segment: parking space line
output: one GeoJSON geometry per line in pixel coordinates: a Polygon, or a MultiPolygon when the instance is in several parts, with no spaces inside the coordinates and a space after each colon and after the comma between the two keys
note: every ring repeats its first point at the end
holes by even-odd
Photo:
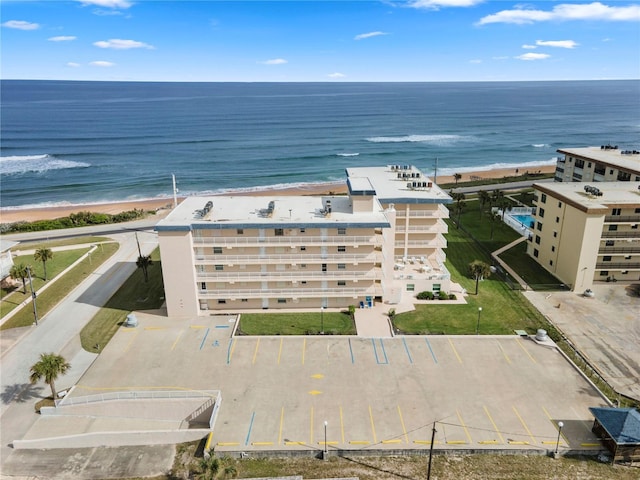
{"type": "Polygon", "coordinates": [[[277,364],[280,365],[281,356],[283,347],[283,338],[281,338],[280,341],[278,356],[277,360],[277,364]]]}
{"type": "Polygon", "coordinates": [[[425,337],[425,340],[428,347],[432,356],[434,363],[438,364],[438,361],[430,343],[428,338],[425,337]]]}
{"type": "Polygon", "coordinates": [[[216,445],[219,446],[238,446],[241,444],[238,442],[217,442],[216,445]]]}
{"type": "Polygon", "coordinates": [[[391,439],[389,440],[382,440],[381,444],[396,444],[401,443],[403,442],[399,439],[391,439]]]}
{"type": "Polygon", "coordinates": [[[497,341],[499,347],[502,353],[508,364],[510,364],[512,363],[510,359],[499,341],[497,341]]]}
{"type": "Polygon", "coordinates": [[[278,441],[278,445],[282,444],[283,420],[284,422],[284,407],[282,407],[281,410],[280,423],[279,428],[278,441]]]}
{"type": "Polygon", "coordinates": [[[172,352],[174,350],[179,340],[184,332],[185,331],[180,331],[178,334],[176,339],[173,344],[171,348],[172,352]]]}
{"type": "Polygon", "coordinates": [[[232,357],[235,346],[235,339],[231,338],[229,343],[227,355],[227,365],[229,365],[231,361],[231,357],[232,357]]]}
{"type": "Polygon", "coordinates": [[[229,325],[216,325],[215,328],[218,329],[226,329],[230,328],[229,325]]]}
{"type": "Polygon", "coordinates": [[[341,432],[341,436],[342,442],[344,445],[345,441],[345,433],[344,428],[343,413],[342,406],[340,406],[339,409],[340,422],[341,432]]]}
{"type": "Polygon", "coordinates": [[[190,328],[193,329],[202,329],[207,328],[206,326],[202,325],[190,325],[190,328]]]}
{"type": "Polygon", "coordinates": [[[201,343],[199,350],[202,350],[203,346],[204,346],[205,342],[210,330],[211,329],[207,328],[204,336],[201,343]]]}
{"type": "Polygon", "coordinates": [[[413,364],[412,356],[411,355],[408,346],[406,342],[406,338],[403,337],[402,341],[410,363],[413,364]]]}
{"type": "Polygon", "coordinates": [[[459,419],[467,437],[468,441],[468,443],[472,443],[472,439],[470,435],[467,427],[464,421],[461,416],[460,412],[456,409],[456,412],[459,419]]]}
{"type": "Polygon", "coordinates": [[[295,445],[306,445],[307,443],[308,442],[300,441],[286,441],[285,444],[286,446],[295,445]]]}
{"type": "MultiPolygon", "coordinates": [[[[532,440],[532,441],[534,445],[536,444],[536,440],[535,438],[526,424],[519,413],[515,406],[511,406],[514,412],[525,429],[532,440]]],[[[511,441],[508,442],[511,444],[516,444],[511,441]]]]}
{"type": "Polygon", "coordinates": [[[490,421],[494,428],[494,429],[500,440],[500,443],[504,444],[504,439],[501,434],[498,428],[489,412],[487,407],[483,406],[485,412],[490,421]]]}
{"type": "Polygon", "coordinates": [[[449,338],[448,340],[452,349],[460,364],[462,364],[463,363],[461,358],[458,353],[451,339],[449,338]]]}
{"type": "Polygon", "coordinates": [[[302,363],[304,366],[305,361],[305,357],[306,343],[306,339],[307,338],[303,339],[302,357],[302,363]]]}
{"type": "Polygon", "coordinates": [[[164,330],[168,327],[154,326],[148,326],[143,328],[145,329],[143,330],[164,330]]]}
{"type": "Polygon", "coordinates": [[[256,344],[252,361],[252,364],[255,364],[256,359],[259,348],[260,342],[260,336],[257,340],[256,344]]]}
{"type": "Polygon", "coordinates": [[[212,430],[207,437],[207,440],[205,444],[204,449],[205,452],[209,451],[211,446],[214,433],[212,430]]]}
{"type": "Polygon", "coordinates": [[[373,416],[371,407],[369,404],[369,411],[371,427],[372,428],[374,444],[377,443],[376,433],[375,428],[373,416]]]}
{"type": "MultiPolygon", "coordinates": [[[[431,440],[414,440],[413,443],[418,444],[422,444],[431,445],[431,440]]],[[[434,441],[433,444],[440,444],[440,442],[438,441],[434,441]]]]}
{"type": "Polygon", "coordinates": [[[521,343],[519,338],[517,338],[516,341],[517,343],[527,355],[533,363],[537,363],[537,362],[521,343]]]}
{"type": "MultiPolygon", "coordinates": [[[[549,413],[544,406],[541,406],[544,412],[548,418],[551,423],[552,423],[554,427],[560,434],[566,443],[567,446],[571,446],[567,438],[564,433],[560,430],[556,420],[555,422],[549,413]]],[[[552,442],[555,444],[556,442],[557,441],[552,442]]]]}
{"type": "Polygon", "coordinates": [[[245,441],[245,445],[246,447],[249,443],[251,433],[255,417],[255,410],[252,414],[248,431],[245,441]]]}
{"type": "Polygon", "coordinates": [[[376,341],[373,337],[371,340],[375,357],[377,364],[388,364],[388,360],[385,349],[384,348],[383,340],[381,338],[380,340],[382,352],[384,356],[384,361],[381,361],[379,356],[378,354],[376,341]]]}
{"type": "Polygon", "coordinates": [[[348,339],[348,341],[350,352],[352,364],[356,363],[355,362],[353,350],[352,346],[351,339],[348,339]]]}
{"type": "MultiPolygon", "coordinates": [[[[338,442],[336,441],[327,441],[326,443],[327,447],[329,445],[338,445],[338,442]]],[[[320,445],[325,445],[325,444],[324,440],[322,440],[317,442],[319,446],[320,445]]]]}
{"type": "Polygon", "coordinates": [[[409,443],[408,440],[408,436],[405,425],[400,407],[400,405],[397,405],[398,414],[400,419],[400,421],[405,439],[405,443],[409,443]]]}
{"type": "Polygon", "coordinates": [[[364,440],[353,440],[348,442],[350,443],[348,444],[357,445],[369,445],[370,443],[370,441],[364,440]]]}

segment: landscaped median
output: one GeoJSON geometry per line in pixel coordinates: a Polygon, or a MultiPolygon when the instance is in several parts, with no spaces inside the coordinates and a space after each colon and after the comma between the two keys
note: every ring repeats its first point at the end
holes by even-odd
{"type": "Polygon", "coordinates": [[[348,311],[339,312],[331,311],[309,312],[248,313],[242,314],[237,334],[242,335],[317,335],[322,333],[330,335],[356,335],[356,330],[354,320],[348,311]]]}

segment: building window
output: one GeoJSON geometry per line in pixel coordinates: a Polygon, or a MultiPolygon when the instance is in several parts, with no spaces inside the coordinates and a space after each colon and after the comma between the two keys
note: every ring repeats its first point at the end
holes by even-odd
{"type": "Polygon", "coordinates": [[[555,252],[555,246],[552,246],[551,251],[554,252],[555,252]]]}
{"type": "Polygon", "coordinates": [[[560,202],[558,202],[558,208],[562,208],[562,203],[560,202]]]}
{"type": "Polygon", "coordinates": [[[340,270],[345,270],[346,268],[346,264],[342,263],[338,263],[340,264],[337,264],[337,269],[340,270]]]}
{"type": "Polygon", "coordinates": [[[632,256],[631,255],[627,255],[623,258],[625,258],[625,260],[631,260],[632,256]]]}
{"type": "Polygon", "coordinates": [[[224,299],[218,299],[217,303],[220,304],[226,304],[226,300],[224,299]]]}
{"type": "Polygon", "coordinates": [[[222,247],[213,247],[213,253],[216,254],[222,254],[223,252],[223,251],[222,247]]]}
{"type": "Polygon", "coordinates": [[[201,290],[207,290],[207,286],[206,282],[201,282],[201,290]]]}
{"type": "Polygon", "coordinates": [[[306,246],[300,246],[300,251],[306,251],[306,246]]]}
{"type": "Polygon", "coordinates": [[[612,215],[617,216],[621,215],[621,208],[613,208],[612,211],[612,215]]]}
{"type": "Polygon", "coordinates": [[[299,231],[300,234],[302,234],[306,233],[306,228],[300,228],[299,231]]]}
{"type": "Polygon", "coordinates": [[[307,283],[307,281],[304,281],[304,280],[300,282],[302,285],[306,285],[307,283]]]}
{"type": "Polygon", "coordinates": [[[632,226],[631,224],[631,229],[638,229],[638,224],[633,224],[632,226]]]}
{"type": "Polygon", "coordinates": [[[224,266],[222,265],[215,265],[215,271],[222,271],[224,270],[224,266]]]}
{"type": "Polygon", "coordinates": [[[595,165],[594,172],[595,174],[604,175],[606,171],[606,169],[604,165],[597,163],[595,165]]]}
{"type": "Polygon", "coordinates": [[[603,262],[610,262],[612,260],[612,256],[603,256],[603,262]]]}
{"type": "Polygon", "coordinates": [[[193,236],[196,237],[203,237],[203,231],[200,229],[195,229],[193,232],[193,236]]]}
{"type": "Polygon", "coordinates": [[[536,244],[540,244],[541,239],[539,235],[536,235],[535,238],[535,242],[536,244]]]}
{"type": "Polygon", "coordinates": [[[615,241],[613,240],[606,240],[605,245],[606,246],[613,246],[615,245],[615,241]]]}
{"type": "Polygon", "coordinates": [[[550,260],[549,263],[550,266],[553,266],[553,260],[550,260]]]}
{"type": "Polygon", "coordinates": [[[537,222],[536,229],[540,231],[542,231],[542,224],[539,222],[537,222]]]}
{"type": "Polygon", "coordinates": [[[273,230],[275,231],[274,232],[275,236],[284,236],[284,230],[281,228],[277,228],[273,230]]]}
{"type": "Polygon", "coordinates": [[[559,223],[560,219],[559,217],[556,217],[556,221],[555,219],[556,223],[559,223]]]}
{"type": "Polygon", "coordinates": [[[544,214],[545,212],[543,208],[539,208],[538,211],[538,216],[542,218],[544,217],[544,214]]]}
{"type": "Polygon", "coordinates": [[[635,208],[634,212],[635,214],[639,214],[640,212],[640,208],[635,208]]]}
{"type": "Polygon", "coordinates": [[[610,169],[610,173],[608,174],[613,175],[614,174],[614,170],[612,169],[610,169]]]}
{"type": "Polygon", "coordinates": [[[547,195],[543,193],[542,193],[540,198],[542,203],[546,203],[547,195]]]}
{"type": "Polygon", "coordinates": [[[239,227],[236,231],[237,235],[243,235],[244,233],[244,229],[240,228],[239,227]]]}
{"type": "Polygon", "coordinates": [[[576,159],[575,164],[575,168],[583,168],[584,166],[584,160],[580,159],[576,159]]]}
{"type": "Polygon", "coordinates": [[[241,300],[242,303],[247,303],[248,301],[248,299],[244,298],[242,299],[241,300]]]}
{"type": "Polygon", "coordinates": [[[413,284],[407,284],[406,287],[406,291],[414,291],[415,289],[415,285],[413,284]]]}
{"type": "Polygon", "coordinates": [[[342,281],[338,281],[337,284],[339,286],[346,286],[346,281],[340,280],[342,281]]]}
{"type": "Polygon", "coordinates": [[[337,234],[340,235],[346,235],[346,228],[338,228],[337,230],[337,234]]]}
{"type": "Polygon", "coordinates": [[[327,272],[327,265],[328,264],[324,263],[322,265],[321,263],[321,268],[322,272],[327,272]]]}
{"type": "Polygon", "coordinates": [[[308,266],[306,264],[302,264],[301,263],[300,268],[305,268],[308,266]]]}
{"type": "Polygon", "coordinates": [[[625,275],[629,273],[627,270],[622,270],[620,273],[623,275],[625,275]]]}
{"type": "Polygon", "coordinates": [[[337,249],[338,252],[346,252],[346,246],[338,246],[337,249]]]}
{"type": "Polygon", "coordinates": [[[559,232],[555,231],[553,233],[553,237],[556,238],[557,238],[557,233],[559,232]]]}
{"type": "Polygon", "coordinates": [[[609,231],[617,231],[618,229],[618,225],[614,224],[613,225],[609,225],[608,228],[609,231]]]}
{"type": "Polygon", "coordinates": [[[287,303],[286,299],[282,298],[278,298],[280,299],[277,299],[277,303],[279,304],[283,304],[287,303]]]}
{"type": "Polygon", "coordinates": [[[602,276],[608,276],[609,274],[609,272],[607,271],[600,271],[599,275],[602,276]]]}
{"type": "Polygon", "coordinates": [[[533,254],[535,258],[538,258],[539,254],[539,253],[538,249],[534,249],[533,254]]]}

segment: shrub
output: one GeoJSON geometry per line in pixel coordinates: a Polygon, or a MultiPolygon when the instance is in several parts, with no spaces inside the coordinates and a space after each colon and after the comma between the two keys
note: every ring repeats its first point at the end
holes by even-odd
{"type": "Polygon", "coordinates": [[[432,300],[434,299],[434,295],[433,292],[429,291],[424,291],[417,294],[416,298],[422,300],[432,300]]]}
{"type": "Polygon", "coordinates": [[[446,292],[440,291],[438,295],[438,299],[441,300],[448,300],[449,298],[448,294],[446,292]]]}
{"type": "Polygon", "coordinates": [[[457,298],[455,294],[451,293],[450,293],[448,297],[450,301],[451,300],[456,300],[456,298],[457,298]]]}

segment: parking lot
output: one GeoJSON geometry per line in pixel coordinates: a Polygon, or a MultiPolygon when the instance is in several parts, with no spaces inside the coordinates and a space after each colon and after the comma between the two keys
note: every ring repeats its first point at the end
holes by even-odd
{"type": "Polygon", "coordinates": [[[606,405],[596,390],[573,368],[557,350],[518,336],[420,336],[385,338],[333,337],[232,337],[234,317],[202,317],[181,320],[139,313],[139,327],[121,328],[76,387],[73,396],[89,395],[105,391],[159,389],[222,390],[222,401],[212,440],[217,451],[324,449],[325,439],[328,450],[429,449],[434,422],[436,448],[467,449],[521,449],[554,450],[558,441],[561,450],[601,449],[600,444],[590,431],[593,420],[588,407],[606,405]],[[559,433],[558,422],[565,424],[559,433]]]}

